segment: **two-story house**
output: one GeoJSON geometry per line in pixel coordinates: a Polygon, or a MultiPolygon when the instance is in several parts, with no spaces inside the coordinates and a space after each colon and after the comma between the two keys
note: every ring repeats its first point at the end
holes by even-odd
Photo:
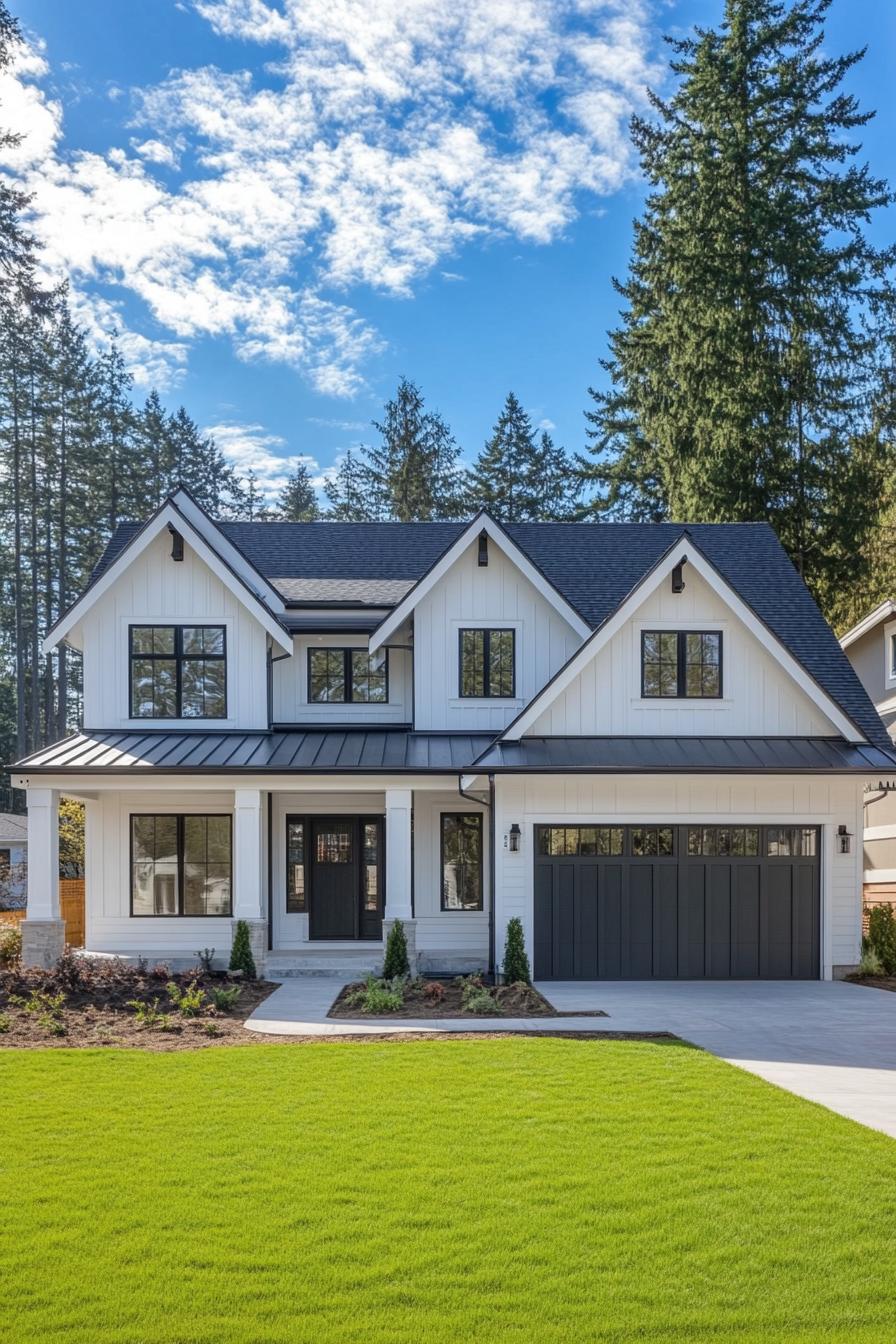
{"type": "Polygon", "coordinates": [[[467,523],[368,524],[216,522],[179,490],[146,523],[118,528],[84,593],[46,637],[83,651],[84,728],[17,764],[15,778],[28,795],[31,872],[25,947],[29,961],[50,960],[63,946],[56,873],[56,809],[60,791],[86,801],[87,949],[177,963],[207,945],[226,957],[235,919],[248,920],[258,963],[272,975],[311,969],[365,970],[381,963],[384,929],[403,920],[419,967],[435,973],[499,966],[507,919],[521,916],[536,978],[831,977],[859,957],[862,800],[864,782],[896,767],[887,732],[849,662],[769,528],[764,525],[499,524],[484,514],[467,523]]]}

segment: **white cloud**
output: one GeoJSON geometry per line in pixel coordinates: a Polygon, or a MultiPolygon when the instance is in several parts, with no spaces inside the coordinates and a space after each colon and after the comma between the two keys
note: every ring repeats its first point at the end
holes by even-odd
{"type": "Polygon", "coordinates": [[[320,468],[317,460],[308,455],[292,455],[285,452],[287,444],[283,437],[267,431],[260,424],[244,424],[234,421],[226,421],[204,428],[203,433],[214,438],[228,460],[244,478],[253,470],[260,490],[267,503],[273,503],[298,465],[305,464],[313,480],[319,479],[320,468]]]}
{"type": "MultiPolygon", "coordinates": [[[[297,368],[320,392],[349,397],[364,386],[364,369],[383,343],[357,310],[368,290],[406,297],[434,269],[447,281],[463,278],[444,265],[464,245],[503,236],[543,245],[562,234],[579,212],[620,187],[634,171],[626,120],[660,76],[652,61],[651,0],[421,0],[331,0],[325,7],[300,0],[194,0],[194,9],[224,39],[238,40],[251,69],[181,68],[155,87],[130,92],[134,113],[130,153],[116,146],[103,153],[69,150],[63,143],[62,107],[42,87],[49,72],[42,52],[27,52],[0,85],[4,115],[27,134],[9,163],[35,194],[35,225],[51,263],[83,288],[116,286],[140,300],[178,348],[203,335],[227,338],[243,360],[273,360],[297,368]]],[[[118,99],[125,91],[110,85],[107,96],[118,99]]]]}
{"type": "Polygon", "coordinates": [[[369,422],[361,421],[318,417],[312,416],[307,418],[308,423],[323,427],[337,429],[344,432],[359,432],[369,429],[369,422]]]}
{"type": "Polygon", "coordinates": [[[542,417],[537,424],[537,428],[546,432],[550,432],[556,428],[555,423],[547,417],[542,417]]]}

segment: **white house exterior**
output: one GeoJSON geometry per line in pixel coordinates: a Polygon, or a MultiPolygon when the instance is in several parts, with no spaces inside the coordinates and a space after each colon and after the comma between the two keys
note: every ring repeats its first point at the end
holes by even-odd
{"type": "MultiPolygon", "coordinates": [[[[871,611],[842,637],[841,644],[850,662],[874,704],[892,739],[896,740],[896,601],[886,600],[871,611]]],[[[896,792],[886,787],[889,781],[877,779],[865,793],[863,881],[866,899],[870,901],[885,900],[896,901],[896,792]]]]}
{"type": "Polygon", "coordinates": [[[18,814],[0,812],[0,913],[5,909],[20,909],[25,906],[27,895],[27,818],[18,814]]]}
{"type": "Polygon", "coordinates": [[[860,945],[862,790],[896,768],[896,755],[868,695],[771,532],[764,525],[498,524],[485,514],[466,524],[215,523],[181,490],[146,523],[118,529],[85,592],[48,635],[47,650],[64,640],[84,655],[84,729],[18,763],[13,781],[28,792],[31,873],[24,951],[31,962],[49,962],[61,949],[55,815],[61,791],[86,804],[86,947],[95,951],[189,963],[204,946],[229,954],[234,920],[248,920],[257,960],[270,975],[377,967],[390,922],[403,921],[418,968],[432,973],[499,968],[507,920],[520,916],[537,978],[830,977],[856,965],[860,945]]]}

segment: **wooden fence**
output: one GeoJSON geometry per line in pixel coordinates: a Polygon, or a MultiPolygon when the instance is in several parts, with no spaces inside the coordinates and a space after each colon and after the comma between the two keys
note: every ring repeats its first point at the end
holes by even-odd
{"type": "MultiPolygon", "coordinates": [[[[85,940],[85,878],[59,880],[61,916],[66,926],[66,945],[74,947],[83,947],[85,940]]],[[[0,911],[0,923],[20,922],[26,918],[27,910],[0,911]]]]}

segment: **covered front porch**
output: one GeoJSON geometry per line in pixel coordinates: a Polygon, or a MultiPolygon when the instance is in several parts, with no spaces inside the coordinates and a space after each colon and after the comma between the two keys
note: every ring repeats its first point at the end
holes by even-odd
{"type": "Polygon", "coordinates": [[[213,948],[219,964],[229,957],[236,920],[247,921],[258,973],[276,977],[327,971],[361,975],[381,967],[384,941],[394,920],[403,921],[413,967],[434,973],[486,969],[490,961],[490,828],[487,795],[462,796],[457,775],[360,779],[291,777],[276,780],[207,776],[189,780],[153,778],[135,770],[112,778],[41,781],[28,786],[29,838],[34,854],[46,858],[33,871],[23,935],[26,960],[49,965],[61,952],[64,938],[55,855],[58,803],[61,792],[84,800],[86,815],[86,951],[183,966],[194,963],[199,949],[213,948]]]}

